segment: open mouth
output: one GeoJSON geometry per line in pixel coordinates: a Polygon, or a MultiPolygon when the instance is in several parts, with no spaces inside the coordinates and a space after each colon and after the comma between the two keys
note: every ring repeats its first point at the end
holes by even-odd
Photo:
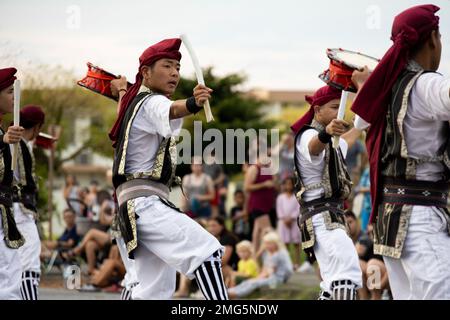
{"type": "Polygon", "coordinates": [[[177,81],[169,81],[168,84],[170,85],[177,86],[177,81]]]}

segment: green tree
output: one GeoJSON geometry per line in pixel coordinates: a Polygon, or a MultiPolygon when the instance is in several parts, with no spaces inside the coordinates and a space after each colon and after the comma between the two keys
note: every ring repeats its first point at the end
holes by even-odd
{"type": "MultiPolygon", "coordinates": [[[[194,121],[203,121],[202,128],[203,132],[210,128],[215,128],[220,130],[225,138],[225,129],[243,129],[244,131],[252,128],[256,130],[261,129],[269,129],[274,127],[275,122],[264,119],[264,114],[262,108],[264,102],[245,95],[240,89],[246,80],[245,76],[240,74],[234,73],[221,77],[214,75],[213,68],[211,67],[204,70],[204,76],[206,85],[214,90],[212,94],[212,98],[210,102],[215,121],[207,123],[204,112],[188,117],[183,124],[193,137],[194,121]]],[[[173,99],[182,99],[192,96],[193,89],[197,84],[197,80],[192,78],[182,78],[173,99]]],[[[241,171],[241,165],[236,164],[234,165],[226,165],[226,169],[228,173],[236,173],[241,171]]],[[[190,169],[185,166],[178,166],[178,174],[182,175],[190,169]]],[[[211,142],[204,142],[203,147],[209,144],[211,142]]]]}

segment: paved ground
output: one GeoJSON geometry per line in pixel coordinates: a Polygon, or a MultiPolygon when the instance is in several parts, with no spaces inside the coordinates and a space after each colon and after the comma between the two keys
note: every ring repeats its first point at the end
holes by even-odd
{"type": "MultiPolygon", "coordinates": [[[[301,274],[295,273],[287,283],[275,289],[263,289],[250,296],[249,299],[314,299],[318,292],[319,281],[314,273],[301,274]]],[[[119,300],[120,296],[119,293],[92,292],[81,292],[77,290],[64,289],[64,282],[60,273],[53,273],[51,274],[43,275],[40,289],[39,290],[41,300],[119,300]]],[[[191,297],[191,299],[195,299],[195,297],[191,297]]]]}

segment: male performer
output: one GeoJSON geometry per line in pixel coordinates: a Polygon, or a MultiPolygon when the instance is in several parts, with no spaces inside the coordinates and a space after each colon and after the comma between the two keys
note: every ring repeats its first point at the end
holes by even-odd
{"type": "Polygon", "coordinates": [[[449,137],[450,103],[450,81],[437,72],[441,57],[441,44],[439,28],[439,18],[434,14],[440,9],[433,5],[420,5],[402,12],[395,18],[392,29],[393,44],[362,88],[352,108],[359,115],[370,125],[366,142],[370,160],[371,188],[373,207],[371,222],[375,223],[374,232],[374,254],[383,254],[394,299],[450,299],[450,217],[446,208],[450,173],[450,141],[449,137]]]}
{"type": "Polygon", "coordinates": [[[40,280],[40,258],[41,244],[36,224],[37,212],[37,195],[38,189],[37,180],[35,176],[35,161],[32,149],[32,142],[36,139],[45,120],[45,114],[40,106],[29,105],[21,109],[20,114],[20,125],[24,128],[23,137],[19,145],[19,153],[17,161],[17,169],[14,173],[14,189],[13,204],[15,221],[19,230],[26,240],[25,244],[18,249],[22,267],[22,276],[21,295],[23,300],[38,300],[38,288],[40,280]]]}
{"type": "Polygon", "coordinates": [[[228,298],[222,275],[221,260],[223,248],[217,240],[197,223],[181,212],[168,201],[169,190],[175,178],[176,154],[175,138],[182,126],[182,118],[201,110],[212,90],[202,85],[195,86],[193,97],[184,100],[170,101],[170,96],[174,93],[180,78],[179,72],[181,56],[179,50],[181,39],[166,39],[146,49],[140,58],[140,64],[135,84],[127,90],[126,82],[118,90],[120,94],[120,110],[118,118],[110,134],[115,147],[115,157],[113,169],[113,180],[119,205],[119,225],[130,256],[134,257],[139,283],[133,290],[132,299],[167,299],[172,297],[175,289],[176,270],[192,279],[195,277],[206,299],[224,300],[228,298]]]}
{"type": "MultiPolygon", "coordinates": [[[[11,169],[11,154],[9,144],[17,143],[22,139],[23,129],[19,126],[10,126],[6,134],[0,127],[0,210],[1,214],[0,231],[0,300],[13,299],[21,299],[20,291],[21,277],[22,272],[18,249],[24,243],[24,239],[18,230],[11,210],[12,206],[12,193],[13,173],[11,169]]],[[[0,124],[4,114],[13,112],[14,93],[13,86],[16,70],[15,68],[7,68],[5,69],[0,69],[0,124]]]]}
{"type": "Polygon", "coordinates": [[[349,131],[349,125],[345,120],[336,120],[342,91],[330,86],[321,87],[313,96],[307,96],[306,100],[311,106],[308,112],[291,127],[296,135],[295,142],[295,163],[299,190],[297,197],[301,206],[301,212],[298,223],[302,234],[302,245],[311,263],[317,258],[322,278],[320,300],[351,300],[356,299],[356,290],[362,286],[362,275],[356,250],[346,231],[343,203],[350,193],[352,184],[344,161],[348,148],[352,146],[360,135],[361,131],[354,128],[349,131]],[[340,137],[339,147],[334,149],[332,145],[332,136],[340,137]]]}

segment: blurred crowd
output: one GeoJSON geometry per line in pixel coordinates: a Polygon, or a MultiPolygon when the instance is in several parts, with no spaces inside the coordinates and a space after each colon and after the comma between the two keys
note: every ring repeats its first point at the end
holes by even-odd
{"type": "MultiPolygon", "coordinates": [[[[193,158],[190,173],[183,176],[181,209],[215,236],[225,248],[222,260],[225,281],[231,298],[245,297],[260,287],[274,288],[288,281],[294,273],[311,273],[320,278],[318,266],[307,261],[301,251],[301,237],[297,222],[300,209],[296,196],[294,161],[295,143],[292,134],[285,134],[277,147],[270,150],[270,154],[279,159],[279,169],[276,175],[263,174],[262,168],[269,165],[266,158],[258,158],[255,164],[243,164],[241,180],[231,182],[222,164],[217,161],[214,154],[207,159],[193,158]]],[[[88,280],[80,290],[91,291],[101,290],[116,292],[121,291],[125,268],[111,234],[111,225],[116,209],[111,188],[100,188],[98,181],[91,181],[89,187],[80,186],[74,176],[67,175],[63,193],[67,207],[63,213],[65,230],[57,240],[42,241],[42,259],[46,267],[83,264],[88,280]]],[[[382,258],[373,254],[373,238],[369,218],[371,209],[370,199],[369,170],[364,143],[358,142],[348,153],[346,161],[354,186],[352,195],[346,203],[346,217],[349,235],[355,244],[359,255],[365,284],[370,284],[370,279],[376,278],[381,285],[366,286],[358,292],[361,299],[381,299],[390,293],[387,275],[382,258]]],[[[202,296],[196,284],[184,276],[179,274],[175,297],[202,296]]]]}

